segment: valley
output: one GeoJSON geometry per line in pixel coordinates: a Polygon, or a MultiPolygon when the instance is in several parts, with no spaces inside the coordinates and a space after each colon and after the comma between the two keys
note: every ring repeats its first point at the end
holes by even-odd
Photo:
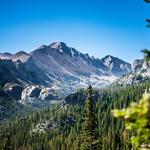
{"type": "Polygon", "coordinates": [[[0,149],[23,150],[42,150],[40,149],[49,150],[77,150],[80,146],[81,130],[83,125],[84,103],[86,103],[88,93],[86,89],[90,84],[93,87],[94,113],[98,121],[97,126],[99,138],[99,150],[109,149],[116,150],[114,149],[130,150],[132,146],[129,140],[130,134],[129,132],[125,132],[124,121],[113,117],[111,111],[114,109],[118,109],[127,108],[131,102],[138,102],[145,91],[149,91],[150,87],[150,70],[149,63],[142,59],[135,60],[132,65],[116,57],[109,55],[101,59],[92,57],[87,54],[83,54],[62,42],[54,42],[48,46],[44,45],[28,54],[22,51],[15,54],[5,53],[0,54],[0,107],[0,142],[0,149]]]}

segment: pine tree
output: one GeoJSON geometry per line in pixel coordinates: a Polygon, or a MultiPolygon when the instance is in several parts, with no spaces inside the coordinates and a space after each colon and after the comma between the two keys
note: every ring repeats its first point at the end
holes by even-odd
{"type": "Polygon", "coordinates": [[[142,52],[144,53],[144,57],[146,61],[150,61],[150,50],[144,49],[142,52]]]}
{"type": "Polygon", "coordinates": [[[81,139],[80,150],[98,150],[99,148],[98,130],[97,121],[94,111],[94,103],[92,97],[92,88],[90,85],[88,89],[87,88],[88,96],[88,97],[85,103],[83,114],[83,123],[81,133],[81,137],[80,137],[81,139]]]}
{"type": "MultiPolygon", "coordinates": [[[[150,61],[150,50],[145,49],[141,52],[143,52],[145,56],[143,57],[148,61],[150,61]]],[[[147,27],[150,27],[150,19],[148,19],[150,18],[146,19],[147,24],[148,23],[147,27]]],[[[150,3],[150,0],[144,0],[145,2],[150,3]]]]}
{"type": "MultiPolygon", "coordinates": [[[[146,19],[147,24],[148,23],[147,27],[150,27],[150,19],[148,19],[150,18],[146,19]]],[[[144,0],[145,2],[150,3],[150,0],[144,0]]]]}
{"type": "Polygon", "coordinates": [[[6,140],[4,145],[3,150],[12,150],[12,145],[11,138],[10,134],[7,134],[6,140]]]}
{"type": "Polygon", "coordinates": [[[144,0],[145,2],[150,3],[150,0],[144,0]]]}
{"type": "Polygon", "coordinates": [[[150,148],[150,114],[150,93],[148,94],[144,94],[142,99],[137,103],[131,103],[131,105],[126,109],[118,110],[114,110],[112,111],[114,116],[118,118],[123,118],[125,121],[125,129],[135,134],[132,134],[131,137],[131,141],[133,145],[136,149],[145,150],[149,150],[150,148]]]}

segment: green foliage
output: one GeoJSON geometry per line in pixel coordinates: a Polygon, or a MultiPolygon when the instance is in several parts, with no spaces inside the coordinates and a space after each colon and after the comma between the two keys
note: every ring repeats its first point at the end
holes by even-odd
{"type": "Polygon", "coordinates": [[[0,97],[0,121],[3,120],[9,119],[13,119],[17,116],[24,116],[26,114],[31,112],[32,110],[30,108],[26,107],[25,106],[21,104],[17,101],[10,97],[0,97]]]}
{"type": "Polygon", "coordinates": [[[150,3],[150,0],[143,0],[146,2],[150,3]]]}
{"type": "MultiPolygon", "coordinates": [[[[17,118],[12,121],[8,121],[0,122],[0,149],[1,149],[8,145],[12,145],[12,149],[23,150],[27,149],[28,150],[78,150],[81,141],[79,137],[82,127],[82,123],[83,105],[86,98],[86,92],[79,91],[71,96],[68,100],[69,104],[63,105],[54,105],[46,109],[41,111],[37,111],[33,112],[25,117],[17,118]],[[31,134],[31,130],[36,127],[38,123],[46,121],[52,120],[52,122],[55,126],[52,128],[47,129],[45,133],[41,133],[31,134]],[[8,139],[7,135],[10,134],[10,140],[6,140],[8,139]],[[70,118],[75,121],[72,122],[68,121],[70,118]]],[[[97,90],[93,90],[94,110],[95,117],[98,118],[98,130],[100,146],[99,149],[102,150],[131,150],[131,146],[129,138],[131,133],[126,131],[125,129],[123,120],[114,118],[111,114],[111,109],[120,109],[128,107],[131,102],[135,102],[141,99],[142,95],[145,90],[150,88],[150,84],[145,84],[143,85],[123,88],[123,87],[97,90]]]]}
{"type": "Polygon", "coordinates": [[[86,100],[83,112],[83,122],[81,134],[81,139],[80,137],[81,142],[80,149],[83,150],[97,150],[99,148],[98,129],[97,123],[97,119],[95,115],[94,108],[94,102],[92,98],[92,92],[93,94],[92,88],[90,85],[88,89],[87,88],[88,95],[87,102],[86,100]]]}
{"type": "MultiPolygon", "coordinates": [[[[146,19],[147,24],[148,23],[147,27],[150,27],[150,19],[146,19]]],[[[150,3],[150,0],[144,0],[145,2],[150,3]]]]}
{"type": "Polygon", "coordinates": [[[144,53],[144,57],[146,61],[150,61],[150,50],[144,49],[142,52],[144,53]]]}
{"type": "MultiPolygon", "coordinates": [[[[145,56],[143,57],[147,60],[145,61],[150,61],[150,50],[144,49],[143,52],[145,56]]],[[[150,19],[146,19],[147,24],[148,23],[147,27],[150,27],[150,19]]],[[[145,2],[150,3],[150,0],[144,0],[145,2]]]]}
{"type": "Polygon", "coordinates": [[[144,94],[142,99],[138,102],[140,103],[131,103],[130,107],[126,108],[128,109],[117,110],[113,110],[113,115],[118,118],[123,118],[125,121],[125,128],[128,130],[133,131],[133,133],[131,137],[132,144],[137,148],[142,149],[150,149],[150,114],[150,94],[144,94]]]}
{"type": "Polygon", "coordinates": [[[5,143],[3,149],[6,150],[12,150],[12,145],[11,138],[9,134],[7,134],[5,141],[5,143]]]}

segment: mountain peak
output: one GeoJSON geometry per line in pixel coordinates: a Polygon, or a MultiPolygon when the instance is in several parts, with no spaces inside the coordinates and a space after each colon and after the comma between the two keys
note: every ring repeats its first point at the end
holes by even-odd
{"type": "Polygon", "coordinates": [[[3,52],[5,53],[0,53],[0,59],[11,59],[12,54],[7,52],[3,52]]]}
{"type": "Polygon", "coordinates": [[[8,52],[4,52],[3,54],[9,56],[13,55],[12,54],[8,52]]]}
{"type": "Polygon", "coordinates": [[[27,61],[30,56],[29,54],[23,51],[20,51],[18,52],[11,57],[11,58],[14,62],[19,60],[23,63],[27,61]]]}
{"type": "Polygon", "coordinates": [[[57,49],[61,50],[60,49],[64,50],[62,49],[68,48],[66,44],[63,42],[54,42],[49,45],[51,48],[57,49]]]}
{"type": "Polygon", "coordinates": [[[20,51],[16,53],[15,52],[14,56],[26,55],[30,55],[28,54],[24,51],[20,51]]]}
{"type": "Polygon", "coordinates": [[[114,59],[118,59],[118,58],[111,55],[107,55],[103,58],[102,59],[102,60],[106,60],[107,59],[111,60],[114,59]]]}
{"type": "Polygon", "coordinates": [[[116,57],[109,55],[108,55],[101,59],[102,61],[108,68],[112,73],[118,76],[122,75],[123,74],[127,74],[132,70],[131,68],[131,64],[128,63],[116,57]]]}
{"type": "Polygon", "coordinates": [[[71,49],[73,49],[69,47],[63,42],[54,42],[48,46],[50,47],[50,48],[58,50],[60,53],[64,53],[70,55],[71,55],[71,49]]]}
{"type": "Polygon", "coordinates": [[[131,64],[117,57],[115,57],[111,55],[106,55],[105,57],[100,60],[105,61],[115,61],[119,62],[117,61],[124,63],[131,64]]]}
{"type": "Polygon", "coordinates": [[[47,47],[46,45],[41,45],[41,46],[36,49],[43,49],[47,47]]]}

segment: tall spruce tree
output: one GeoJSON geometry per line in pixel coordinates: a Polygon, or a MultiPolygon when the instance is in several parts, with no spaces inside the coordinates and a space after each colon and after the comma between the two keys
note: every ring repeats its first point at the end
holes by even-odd
{"type": "Polygon", "coordinates": [[[98,128],[97,121],[94,110],[94,102],[92,96],[93,90],[92,92],[92,88],[90,85],[87,90],[88,96],[86,101],[85,104],[83,112],[83,122],[82,127],[80,141],[81,139],[80,148],[78,149],[83,150],[98,150],[99,148],[98,128]]]}

